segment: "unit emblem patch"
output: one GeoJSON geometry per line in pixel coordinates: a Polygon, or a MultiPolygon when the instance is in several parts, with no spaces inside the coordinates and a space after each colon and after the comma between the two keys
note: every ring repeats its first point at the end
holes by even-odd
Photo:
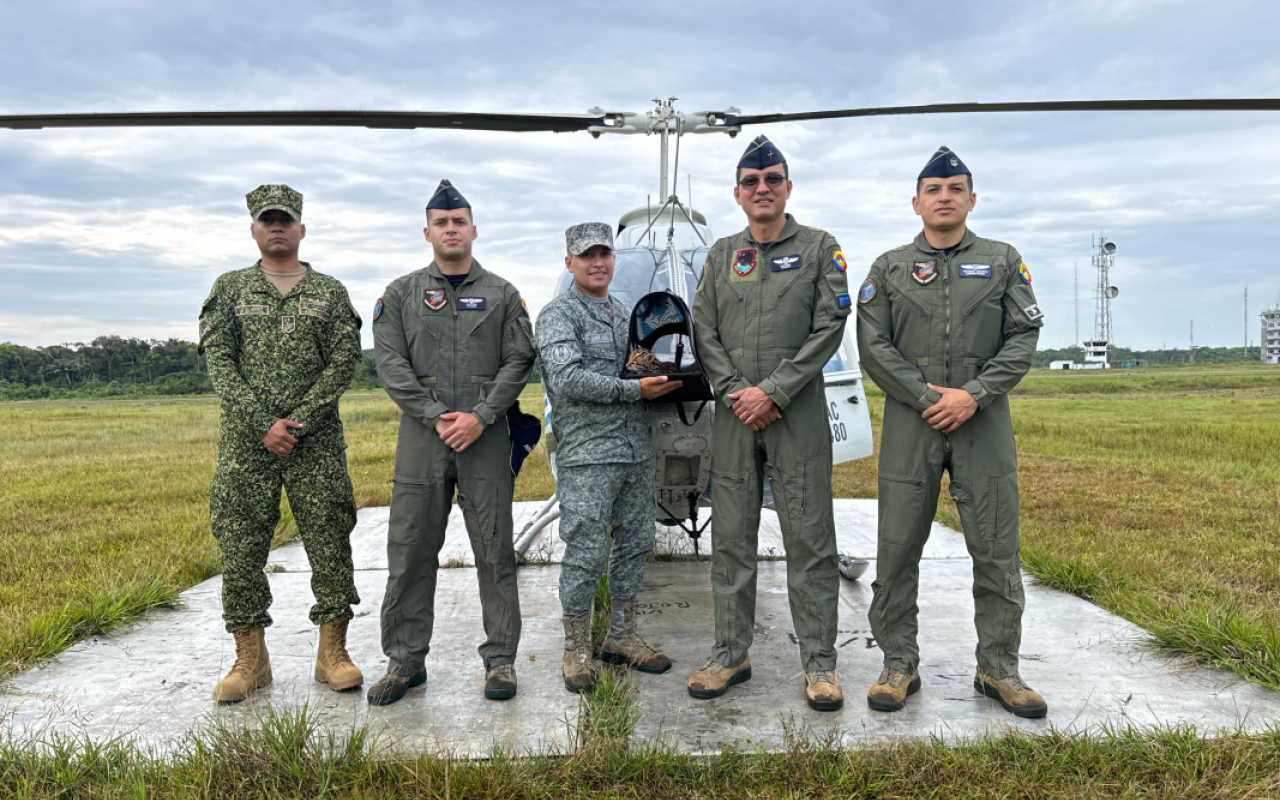
{"type": "Polygon", "coordinates": [[[486,298],[482,297],[459,297],[457,302],[459,310],[486,310],[486,298]]]}
{"type": "Polygon", "coordinates": [[[958,277],[963,278],[981,278],[990,279],[992,274],[992,268],[990,264],[960,264],[958,267],[958,277]]]}
{"type": "Polygon", "coordinates": [[[372,319],[373,321],[377,321],[382,313],[383,309],[383,301],[380,297],[376,302],[374,308],[372,319]]]}
{"type": "Polygon", "coordinates": [[[927,285],[936,279],[938,275],[936,260],[922,262],[915,262],[912,271],[912,276],[915,281],[921,285],[927,285]]]}
{"type": "Polygon", "coordinates": [[[547,350],[545,358],[550,363],[558,366],[566,364],[570,362],[574,355],[574,349],[565,343],[559,343],[554,345],[547,350]]]}
{"type": "Polygon", "coordinates": [[[1024,262],[1019,269],[1019,276],[1023,283],[1029,285],[1032,283],[1031,275],[1027,266],[1024,262]]]}
{"type": "Polygon", "coordinates": [[[840,272],[845,272],[847,269],[847,262],[842,252],[843,251],[836,251],[832,258],[834,264],[840,272]]]}
{"type": "Polygon", "coordinates": [[[433,311],[438,311],[446,306],[448,297],[444,289],[429,289],[424,292],[424,297],[423,301],[426,306],[433,311]]]}
{"type": "Polygon", "coordinates": [[[752,273],[756,265],[756,251],[753,247],[736,251],[735,258],[733,265],[734,272],[740,277],[744,277],[752,273]]]}
{"type": "Polygon", "coordinates": [[[1038,304],[1033,304],[1022,309],[1030,321],[1036,321],[1040,319],[1044,316],[1043,312],[1038,308],[1038,304]]]}
{"type": "Polygon", "coordinates": [[[802,258],[799,254],[795,255],[775,257],[770,260],[770,269],[774,272],[786,271],[798,269],[802,266],[802,258]]]}
{"type": "Polygon", "coordinates": [[[286,315],[281,317],[281,324],[283,332],[287,334],[295,331],[296,327],[296,317],[292,315],[286,315]]]}
{"type": "Polygon", "coordinates": [[[877,290],[877,285],[873,279],[868,278],[862,285],[858,294],[858,303],[865,304],[871,301],[876,296],[877,290]]]}

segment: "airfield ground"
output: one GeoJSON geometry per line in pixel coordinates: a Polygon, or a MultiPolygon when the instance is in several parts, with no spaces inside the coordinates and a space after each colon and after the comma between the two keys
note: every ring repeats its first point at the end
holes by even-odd
{"type": "MultiPolygon", "coordinates": [[[[1035,372],[1012,400],[1022,466],[1024,565],[1040,581],[1085,597],[1151,631],[1157,645],[1280,688],[1279,522],[1280,370],[1161,368],[1104,375],[1035,372]]],[[[634,796],[734,794],[749,787],[760,794],[872,792],[917,794],[922,786],[941,796],[1000,793],[1073,796],[1123,794],[1127,787],[1170,797],[1280,791],[1280,734],[1202,740],[1176,732],[1148,737],[1000,739],[956,748],[924,743],[834,754],[801,740],[784,754],[706,763],[621,746],[630,717],[624,691],[593,699],[581,721],[592,743],[566,762],[448,766],[430,759],[388,766],[359,755],[328,766],[301,743],[306,721],[288,715],[267,733],[231,732],[163,765],[116,753],[112,770],[82,751],[75,769],[35,754],[0,750],[0,793],[121,792],[171,781],[192,796],[228,787],[306,794],[324,780],[348,793],[507,796],[614,792],[634,796]],[[230,752],[251,753],[253,766],[228,762],[230,752]]],[[[0,410],[0,675],[8,676],[90,634],[128,620],[217,572],[219,559],[208,533],[205,493],[214,458],[217,406],[211,399],[180,402],[18,404],[0,410]]],[[[397,412],[384,395],[344,398],[350,465],[361,506],[387,504],[397,412]]],[[[874,458],[836,468],[837,495],[874,497],[874,458]]],[[[543,499],[552,491],[544,456],[538,452],[517,485],[517,500],[543,499]]],[[[956,526],[955,508],[944,503],[939,518],[956,526]]],[[[525,409],[541,407],[533,388],[524,398],[525,409]]],[[[881,398],[870,399],[877,433],[881,398]]],[[[293,531],[287,516],[278,536],[283,542],[293,531]]]]}

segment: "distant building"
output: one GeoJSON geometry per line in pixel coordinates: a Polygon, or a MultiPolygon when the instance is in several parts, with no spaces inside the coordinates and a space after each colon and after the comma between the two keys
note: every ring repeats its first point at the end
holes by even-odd
{"type": "Polygon", "coordinates": [[[1261,312],[1261,361],[1265,364],[1280,364],[1280,307],[1261,312]]]}
{"type": "Polygon", "coordinates": [[[1078,368],[1074,361],[1068,360],[1055,360],[1050,363],[1050,370],[1069,370],[1078,368]]]}
{"type": "Polygon", "coordinates": [[[1091,340],[1084,342],[1085,354],[1085,369],[1109,369],[1109,340],[1091,340]]]}

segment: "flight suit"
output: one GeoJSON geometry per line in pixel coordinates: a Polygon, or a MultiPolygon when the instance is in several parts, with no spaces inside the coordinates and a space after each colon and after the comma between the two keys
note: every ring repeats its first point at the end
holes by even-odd
{"type": "Polygon", "coordinates": [[[888,666],[912,674],[920,661],[917,637],[919,560],[935,514],[943,469],[951,473],[950,493],[957,507],[973,564],[977,667],[997,679],[1017,674],[1024,595],[1019,562],[1017,460],[1007,396],[1030,368],[1043,318],[1030,285],[1030,274],[1014,247],[967,232],[959,246],[949,254],[934,249],[920,233],[912,243],[877,258],[858,294],[857,334],[862,369],[886,394],[879,466],[878,551],[869,622],[888,666]],[[925,384],[969,390],[980,409],[949,436],[933,429],[920,415],[942,396],[925,384]]]}
{"type": "Polygon", "coordinates": [[[351,382],[361,357],[360,322],[340,281],[310,269],[284,297],[262,274],[259,264],[219,276],[200,314],[200,346],[221,405],[218,459],[209,494],[211,527],[223,556],[223,615],[228,631],[269,626],[271,595],[264,569],[280,512],[281,489],[284,485],[312,570],[311,584],[315,599],[309,618],[317,626],[352,615],[351,606],[358,603],[349,535],[356,522],[356,505],[347,467],[338,400],[351,382]],[[280,419],[290,419],[305,426],[289,433],[299,441],[288,457],[275,456],[262,442],[269,429],[280,419]]]}
{"type": "Polygon", "coordinates": [[[712,462],[712,581],[716,638],[712,659],[724,666],[738,666],[747,655],[753,639],[756,592],[756,562],[763,476],[771,481],[786,551],[790,608],[805,671],[835,669],[839,579],[831,490],[832,456],[822,369],[839,347],[850,308],[843,253],[830,233],[800,225],[789,214],[783,231],[771,245],[754,241],[749,230],[718,240],[709,251],[693,309],[700,360],[716,394],[712,462]],[[756,433],[734,415],[728,395],[756,385],[767,393],[782,411],[782,418],[756,433]]]}
{"type": "Polygon", "coordinates": [[[531,325],[524,303],[514,286],[473,261],[468,276],[456,292],[434,263],[391,283],[380,300],[373,326],[377,366],[381,384],[403,412],[399,425],[388,537],[388,581],[381,613],[383,651],[390,658],[389,671],[409,676],[423,669],[433,630],[435,584],[455,487],[475,559],[486,640],[478,649],[487,669],[514,661],[521,629],[513,538],[512,503],[514,480],[510,467],[511,442],[505,415],[530,378],[534,356],[531,325]],[[440,416],[448,412],[472,412],[486,425],[480,437],[460,454],[447,447],[434,427],[440,416]]]}
{"type": "Polygon", "coordinates": [[[643,586],[645,558],[655,545],[656,482],[651,434],[638,381],[619,378],[627,359],[630,310],[610,297],[611,315],[592,303],[575,284],[545,307],[539,315],[536,336],[543,369],[544,387],[553,409],[551,423],[556,441],[557,494],[562,513],[558,532],[567,546],[561,563],[560,594],[564,615],[579,615],[591,610],[597,580],[608,560],[608,581],[612,600],[634,600],[643,586]]]}

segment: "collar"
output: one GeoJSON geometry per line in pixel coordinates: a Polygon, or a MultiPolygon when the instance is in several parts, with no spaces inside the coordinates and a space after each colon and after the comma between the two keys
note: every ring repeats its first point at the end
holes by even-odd
{"type": "MultiPolygon", "coordinates": [[[[262,263],[260,258],[251,268],[253,275],[250,281],[254,284],[251,288],[254,292],[279,293],[275,286],[267,279],[261,268],[262,263]]],[[[288,294],[282,296],[286,298],[299,294],[301,289],[308,284],[314,271],[309,263],[300,261],[306,272],[292,288],[288,294]]]]}
{"type": "MultiPolygon", "coordinates": [[[[785,213],[786,221],[783,229],[775,240],[768,245],[772,248],[787,239],[797,234],[801,228],[800,224],[794,219],[790,213],[785,213]]],[[[764,247],[753,238],[749,226],[743,230],[743,234],[747,239],[758,247],[764,247]]]]}
{"type": "MultiPolygon", "coordinates": [[[[464,286],[472,283],[487,274],[478,260],[473,257],[470,269],[467,277],[459,287],[459,291],[464,286]]],[[[433,259],[425,269],[427,274],[441,281],[448,282],[448,278],[440,270],[436,262],[433,259]]]]}
{"type": "MultiPolygon", "coordinates": [[[[575,297],[578,302],[587,309],[589,314],[597,320],[607,325],[612,325],[619,316],[616,312],[613,319],[606,318],[600,308],[598,303],[592,302],[592,299],[581,290],[575,282],[570,285],[570,291],[575,297]]],[[[622,304],[609,294],[610,305],[614,307],[614,311],[617,312],[622,304]]]]}
{"type": "MultiPolygon", "coordinates": [[[[935,248],[928,242],[922,230],[915,238],[914,245],[917,249],[926,252],[941,254],[942,251],[935,248]]],[[[978,238],[971,230],[966,227],[965,233],[960,243],[952,252],[960,252],[971,246],[978,238]]]]}

